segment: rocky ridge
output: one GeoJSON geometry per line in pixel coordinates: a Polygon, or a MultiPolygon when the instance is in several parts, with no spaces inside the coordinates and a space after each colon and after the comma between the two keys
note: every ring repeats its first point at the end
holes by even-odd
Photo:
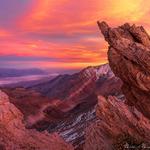
{"type": "Polygon", "coordinates": [[[106,98],[102,96],[97,97],[99,98],[96,111],[97,120],[95,121],[88,127],[87,128],[85,137],[86,137],[84,148],[84,150],[125,150],[126,148],[126,144],[128,144],[128,146],[138,146],[134,148],[138,149],[137,147],[142,148],[143,144],[147,144],[150,140],[150,122],[148,118],[144,117],[142,113],[139,112],[136,108],[129,106],[124,103],[124,101],[118,99],[114,96],[110,96],[106,98]],[[125,140],[121,139],[120,141],[117,139],[121,137],[122,136],[127,136],[125,140]],[[133,143],[134,140],[138,142],[133,143]],[[133,142],[132,140],[133,137],[133,142]]]}

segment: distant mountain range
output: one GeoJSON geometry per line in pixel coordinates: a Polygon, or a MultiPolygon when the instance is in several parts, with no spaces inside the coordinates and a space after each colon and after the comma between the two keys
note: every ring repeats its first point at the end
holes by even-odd
{"type": "Polygon", "coordinates": [[[31,87],[35,85],[47,82],[51,80],[57,76],[57,74],[45,74],[47,75],[43,74],[45,75],[32,75],[17,77],[10,77],[0,78],[0,87],[6,87],[10,88],[11,86],[11,88],[22,87],[26,88],[31,87]]]}
{"type": "Polygon", "coordinates": [[[29,87],[34,86],[34,85],[49,81],[50,80],[54,78],[59,74],[55,73],[50,73],[50,71],[48,70],[32,69],[20,69],[0,68],[0,87],[10,87],[8,88],[22,87],[26,88],[29,87]]]}
{"type": "Polygon", "coordinates": [[[35,68],[31,69],[18,69],[4,68],[0,68],[0,78],[9,77],[18,77],[22,76],[35,75],[42,75],[47,74],[47,72],[43,70],[39,69],[33,69],[35,68]]]}
{"type": "Polygon", "coordinates": [[[98,86],[100,82],[101,84],[103,83],[107,80],[114,78],[116,79],[116,78],[112,72],[108,64],[104,64],[104,65],[92,67],[88,67],[84,69],[77,73],[70,75],[60,75],[53,79],[48,82],[47,81],[44,83],[38,84],[34,86],[31,87],[31,89],[35,90],[52,99],[59,99],[64,100],[76,98],[77,96],[82,95],[81,99],[82,97],[83,99],[83,93],[86,95],[88,95],[94,91],[95,91],[96,86],[98,86]],[[87,91],[89,92],[86,92],[87,91]]]}

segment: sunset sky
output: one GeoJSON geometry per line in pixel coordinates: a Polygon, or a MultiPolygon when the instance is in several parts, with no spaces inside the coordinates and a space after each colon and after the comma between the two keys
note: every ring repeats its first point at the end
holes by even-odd
{"type": "Polygon", "coordinates": [[[149,0],[78,0],[8,0],[0,0],[0,67],[13,68],[48,68],[56,70],[62,69],[66,70],[73,69],[79,69],[88,66],[102,64],[107,62],[106,52],[107,54],[107,45],[99,31],[96,23],[97,19],[101,21],[105,20],[112,26],[120,25],[126,22],[135,23],[139,25],[143,25],[150,32],[150,4],[149,0]]]}

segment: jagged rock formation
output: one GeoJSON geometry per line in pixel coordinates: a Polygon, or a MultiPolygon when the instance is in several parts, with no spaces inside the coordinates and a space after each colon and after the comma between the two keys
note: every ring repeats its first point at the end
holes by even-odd
{"type": "Polygon", "coordinates": [[[73,150],[73,147],[70,145],[64,142],[63,139],[60,138],[57,133],[51,134],[45,133],[47,132],[41,133],[34,130],[27,130],[24,125],[22,121],[23,120],[23,116],[21,112],[12,104],[9,102],[9,98],[8,97],[4,92],[0,91],[0,149],[3,150],[49,150],[73,150]]]}
{"type": "Polygon", "coordinates": [[[122,82],[123,80],[123,85],[122,90],[125,95],[127,100],[126,101],[128,105],[134,106],[147,117],[150,119],[150,37],[142,26],[137,26],[133,25],[131,26],[127,23],[117,28],[112,28],[108,26],[105,22],[98,22],[99,27],[101,31],[109,45],[108,56],[110,66],[113,71],[117,77],[121,78],[122,82]]]}
{"type": "Polygon", "coordinates": [[[126,98],[120,100],[115,96],[109,96],[108,98],[101,96],[98,97],[98,102],[96,114],[97,114],[97,120],[91,124],[91,126],[87,128],[85,145],[84,146],[84,150],[119,150],[132,149],[134,146],[134,149],[147,149],[150,139],[150,107],[149,103],[150,99],[150,38],[142,26],[141,27],[131,26],[129,24],[125,24],[117,28],[111,28],[104,22],[98,22],[98,25],[107,42],[109,43],[108,58],[110,66],[116,76],[120,78],[123,82],[122,90],[126,98]]]}
{"type": "Polygon", "coordinates": [[[97,116],[97,120],[90,125],[87,129],[86,134],[86,139],[84,147],[84,150],[124,150],[126,149],[126,145],[131,143],[133,145],[127,145],[130,146],[135,146],[133,142],[131,141],[132,137],[136,140],[135,144],[140,142],[135,149],[138,149],[138,145],[142,150],[143,142],[147,144],[150,140],[150,123],[148,118],[144,117],[142,113],[141,113],[135,108],[133,108],[125,104],[124,101],[118,99],[114,96],[109,96],[107,100],[104,96],[99,96],[98,99],[97,111],[96,112],[97,116]],[[124,135],[128,135],[124,142],[123,139],[119,141],[118,136],[119,138],[124,135]]]}

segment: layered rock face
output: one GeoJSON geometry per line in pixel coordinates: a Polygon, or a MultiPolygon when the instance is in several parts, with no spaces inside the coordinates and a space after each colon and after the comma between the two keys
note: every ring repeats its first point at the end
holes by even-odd
{"type": "Polygon", "coordinates": [[[64,142],[63,139],[60,138],[57,133],[51,134],[45,133],[47,132],[41,133],[34,130],[27,130],[24,125],[22,121],[23,119],[23,115],[14,105],[9,102],[9,98],[8,97],[4,92],[0,91],[0,149],[3,150],[49,150],[72,150],[73,148],[72,146],[64,142]]]}
{"type": "Polygon", "coordinates": [[[109,45],[108,56],[110,66],[113,71],[117,77],[121,78],[123,82],[122,90],[127,99],[126,101],[128,105],[133,106],[134,106],[147,117],[150,119],[150,37],[142,26],[137,26],[133,25],[131,26],[127,23],[117,28],[112,28],[108,26],[105,22],[98,22],[99,27],[101,31],[109,45]]]}

